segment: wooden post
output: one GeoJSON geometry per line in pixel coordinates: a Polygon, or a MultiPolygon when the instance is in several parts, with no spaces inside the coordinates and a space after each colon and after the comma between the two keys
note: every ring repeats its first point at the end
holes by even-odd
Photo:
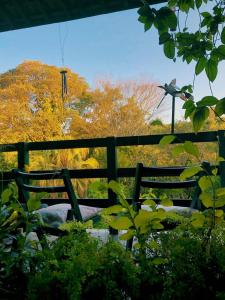
{"type": "Polygon", "coordinates": [[[176,100],[175,96],[172,96],[172,113],[171,128],[171,134],[174,134],[175,120],[175,100],[176,100]]]}
{"type": "MultiPolygon", "coordinates": [[[[107,164],[108,178],[108,182],[111,180],[115,180],[115,182],[118,178],[117,173],[117,164],[116,145],[116,138],[114,137],[108,137],[107,140],[107,164]]],[[[114,204],[117,204],[118,202],[117,196],[113,191],[109,189],[108,192],[108,199],[112,200],[114,204]]],[[[118,231],[111,228],[110,229],[110,234],[115,236],[116,238],[118,234],[118,231]]]]}
{"type": "Polygon", "coordinates": [[[29,165],[29,155],[28,144],[23,142],[19,142],[21,143],[18,143],[18,168],[21,170],[25,170],[25,166],[28,165],[29,165]]]}
{"type": "MultiPolygon", "coordinates": [[[[110,180],[114,180],[116,181],[118,177],[117,174],[117,165],[116,146],[116,138],[114,137],[109,137],[107,143],[107,163],[108,179],[108,183],[110,180]]],[[[113,200],[114,204],[117,204],[118,200],[117,199],[117,195],[111,190],[109,190],[108,193],[108,198],[111,200],[113,200]]]]}
{"type": "MultiPolygon", "coordinates": [[[[218,132],[218,136],[219,152],[219,156],[225,159],[225,131],[223,130],[219,130],[218,132]]],[[[219,163],[220,181],[222,187],[225,187],[225,161],[220,161],[219,163]]]]}
{"type": "MultiPolygon", "coordinates": [[[[29,165],[29,155],[28,144],[23,142],[19,142],[21,143],[18,143],[18,153],[17,157],[18,161],[18,169],[26,171],[25,170],[26,166],[29,165]]],[[[20,201],[25,203],[26,199],[24,199],[24,197],[20,189],[18,192],[18,193],[20,201]]],[[[27,199],[29,198],[29,194],[27,191],[27,199]]]]}

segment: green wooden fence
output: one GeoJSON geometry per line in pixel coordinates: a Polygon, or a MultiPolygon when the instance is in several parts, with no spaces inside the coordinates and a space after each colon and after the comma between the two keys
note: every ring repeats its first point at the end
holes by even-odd
{"type": "MultiPolygon", "coordinates": [[[[124,146],[153,145],[158,144],[161,139],[165,134],[161,135],[132,136],[126,137],[113,137],[89,139],[56,141],[38,142],[29,142],[25,143],[21,142],[13,144],[6,144],[0,145],[0,152],[17,152],[18,168],[24,169],[25,165],[29,165],[29,155],[31,151],[44,150],[75,149],[73,148],[94,148],[99,147],[106,148],[107,158],[107,168],[103,169],[90,169],[70,170],[70,174],[71,178],[106,178],[109,180],[116,180],[121,177],[135,177],[135,168],[117,168],[117,147],[124,146]]],[[[172,144],[178,144],[188,140],[197,143],[218,142],[219,156],[225,157],[225,131],[219,131],[201,132],[197,134],[193,133],[176,133],[176,138],[172,144]]],[[[221,181],[223,186],[225,186],[225,163],[221,161],[219,170],[221,175],[221,181]]],[[[2,180],[7,181],[13,179],[11,172],[2,172],[2,180]]],[[[112,191],[108,191],[108,199],[114,203],[116,202],[116,196],[112,191]]],[[[141,159],[141,152],[140,154],[140,161],[141,159]]],[[[88,201],[86,198],[84,201],[88,201]]]]}

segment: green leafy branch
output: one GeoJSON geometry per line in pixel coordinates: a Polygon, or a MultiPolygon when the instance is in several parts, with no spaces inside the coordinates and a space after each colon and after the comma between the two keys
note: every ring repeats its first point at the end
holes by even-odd
{"type": "MultiPolygon", "coordinates": [[[[221,0],[217,1],[210,11],[199,11],[205,9],[205,5],[213,1],[203,0],[190,0],[186,1],[180,0],[169,0],[167,6],[164,6],[157,10],[145,2],[143,6],[138,11],[139,17],[139,21],[144,24],[145,32],[153,27],[158,31],[159,39],[159,44],[163,46],[164,53],[166,57],[175,61],[180,58],[189,65],[192,61],[196,64],[194,72],[196,76],[204,71],[209,80],[209,84],[215,80],[217,76],[219,63],[225,60],[225,29],[224,25],[225,19],[225,3],[221,0]],[[199,23],[196,30],[188,28],[187,21],[190,10],[196,11],[199,18],[199,23]],[[186,15],[185,21],[183,27],[181,27],[181,19],[186,15]]],[[[188,100],[183,107],[185,110],[185,119],[190,118],[193,124],[194,131],[196,132],[200,130],[207,119],[209,115],[209,109],[213,110],[216,116],[222,120],[221,116],[225,113],[225,98],[217,99],[213,95],[205,97],[196,103],[192,100],[188,100]]]]}
{"type": "MultiPolygon", "coordinates": [[[[140,251],[144,251],[145,246],[151,232],[159,231],[164,229],[164,224],[169,220],[176,222],[180,222],[184,218],[172,211],[168,212],[162,208],[158,208],[156,203],[154,200],[150,199],[143,201],[143,205],[147,206],[149,209],[141,209],[137,211],[134,205],[129,204],[124,194],[122,185],[114,181],[109,181],[108,188],[112,189],[114,193],[118,195],[119,204],[113,206],[108,208],[104,209],[102,213],[102,217],[106,220],[111,227],[117,230],[126,230],[126,232],[120,236],[121,239],[127,241],[136,237],[138,241],[135,245],[135,248],[140,248],[140,251]]],[[[167,198],[163,197],[160,204],[164,206],[172,206],[173,202],[167,198]]]]}
{"type": "MultiPolygon", "coordinates": [[[[199,150],[197,146],[190,141],[185,141],[182,145],[178,145],[173,149],[173,153],[177,155],[185,152],[193,157],[198,160],[198,165],[191,166],[183,171],[180,175],[180,180],[185,180],[195,176],[199,177],[198,181],[198,185],[200,189],[199,200],[200,198],[201,202],[206,209],[204,212],[194,212],[190,220],[191,224],[194,228],[203,228],[207,227],[208,229],[206,233],[205,243],[204,247],[208,246],[210,249],[210,244],[211,234],[216,225],[224,221],[224,213],[223,209],[225,205],[225,187],[217,187],[218,167],[212,168],[208,162],[202,162],[199,150]]],[[[173,142],[176,138],[176,136],[170,135],[162,138],[160,142],[161,146],[165,146],[173,142]]]]}

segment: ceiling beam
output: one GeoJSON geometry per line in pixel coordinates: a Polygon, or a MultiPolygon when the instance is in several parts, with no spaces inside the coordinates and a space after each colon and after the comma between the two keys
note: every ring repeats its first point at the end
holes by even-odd
{"type": "MultiPolygon", "coordinates": [[[[22,1],[14,0],[1,0],[0,19],[0,32],[25,28],[67,21],[111,13],[140,7],[142,4],[142,0],[69,0],[20,0],[22,1]]],[[[165,0],[145,0],[150,4],[156,4],[166,2],[165,0]]]]}

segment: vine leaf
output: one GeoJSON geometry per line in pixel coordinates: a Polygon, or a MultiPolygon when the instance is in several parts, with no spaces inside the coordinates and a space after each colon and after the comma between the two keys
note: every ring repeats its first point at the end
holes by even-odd
{"type": "Polygon", "coordinates": [[[169,135],[165,136],[160,140],[159,144],[160,146],[164,146],[170,144],[174,141],[176,137],[173,135],[169,135]]]}
{"type": "Polygon", "coordinates": [[[196,0],[196,7],[199,9],[200,8],[202,4],[202,0],[196,0]]]}
{"type": "Polygon", "coordinates": [[[127,232],[121,235],[120,238],[122,240],[128,240],[132,238],[135,234],[135,231],[131,229],[130,229],[128,230],[127,231],[127,232]]]}
{"type": "Polygon", "coordinates": [[[168,32],[165,32],[161,34],[159,38],[159,43],[160,45],[163,44],[169,40],[171,36],[168,32]]]}
{"type": "Polygon", "coordinates": [[[225,45],[220,45],[216,50],[217,57],[221,60],[224,60],[225,58],[225,45]]]}
{"type": "Polygon", "coordinates": [[[121,216],[123,217],[120,217],[111,221],[110,224],[111,227],[117,230],[121,230],[125,229],[124,230],[128,229],[133,225],[129,218],[124,216],[125,217],[121,216]]]}
{"type": "Polygon", "coordinates": [[[212,59],[209,59],[207,63],[206,64],[205,69],[208,79],[212,82],[214,81],[217,75],[218,71],[218,62],[212,59]]]}
{"type": "Polygon", "coordinates": [[[199,186],[203,192],[207,191],[208,189],[212,188],[212,183],[209,176],[203,176],[199,179],[198,184],[199,186]]]}
{"type": "Polygon", "coordinates": [[[208,193],[202,192],[204,193],[201,193],[199,197],[203,204],[206,208],[213,207],[213,201],[211,195],[208,193]]]}
{"type": "Polygon", "coordinates": [[[219,101],[218,101],[217,105],[216,103],[215,111],[218,116],[222,116],[225,112],[225,98],[223,98],[219,101]]]}
{"type": "Polygon", "coordinates": [[[208,118],[209,114],[209,108],[207,107],[201,107],[197,109],[196,109],[194,113],[192,118],[193,126],[194,131],[197,132],[201,129],[206,119],[208,118]]]}
{"type": "Polygon", "coordinates": [[[175,31],[177,27],[178,22],[176,14],[175,14],[171,9],[168,13],[166,20],[169,27],[172,31],[175,31]]]}
{"type": "Polygon", "coordinates": [[[176,157],[185,151],[184,148],[184,146],[182,145],[178,145],[172,149],[172,154],[175,158],[176,157]]]}
{"type": "Polygon", "coordinates": [[[207,96],[203,98],[198,102],[197,101],[197,106],[199,107],[208,106],[212,106],[216,105],[219,101],[216,97],[212,96],[207,96]]]}
{"type": "Polygon", "coordinates": [[[222,195],[222,197],[219,197],[215,202],[215,207],[217,208],[224,207],[225,203],[225,199],[222,195]]]}
{"type": "Polygon", "coordinates": [[[198,147],[190,141],[185,141],[184,146],[184,150],[188,153],[192,155],[197,158],[198,158],[200,154],[199,151],[198,147]]]}
{"type": "Polygon", "coordinates": [[[173,201],[169,199],[163,199],[160,203],[160,205],[164,206],[169,207],[173,206],[173,201]]]}
{"type": "Polygon", "coordinates": [[[188,100],[184,103],[184,104],[182,108],[185,109],[185,119],[187,119],[190,115],[191,117],[191,115],[194,111],[196,107],[194,101],[190,99],[188,100]]]}
{"type": "Polygon", "coordinates": [[[166,56],[167,57],[171,59],[173,59],[175,55],[175,44],[174,40],[170,39],[170,40],[164,43],[164,53],[166,56]]]}
{"type": "Polygon", "coordinates": [[[204,224],[205,220],[205,216],[203,214],[199,213],[194,213],[196,214],[193,214],[191,223],[193,227],[198,228],[202,228],[202,227],[204,224]]]}
{"type": "Polygon", "coordinates": [[[198,174],[201,170],[202,171],[204,170],[199,166],[195,166],[188,168],[183,171],[180,175],[180,179],[183,180],[184,180],[198,174]]]}
{"type": "Polygon", "coordinates": [[[215,216],[219,218],[223,217],[224,213],[225,212],[221,209],[219,210],[215,210],[215,216]]]}
{"type": "Polygon", "coordinates": [[[204,57],[200,57],[196,65],[195,70],[195,74],[197,75],[201,73],[204,69],[206,65],[207,61],[207,59],[203,56],[204,57]]]}
{"type": "Polygon", "coordinates": [[[127,210],[120,205],[115,205],[113,206],[109,206],[111,207],[105,208],[102,212],[102,214],[108,215],[121,213],[122,212],[123,212],[127,210]]]}
{"type": "Polygon", "coordinates": [[[224,45],[225,43],[225,27],[224,27],[221,34],[221,40],[224,45]]]}

